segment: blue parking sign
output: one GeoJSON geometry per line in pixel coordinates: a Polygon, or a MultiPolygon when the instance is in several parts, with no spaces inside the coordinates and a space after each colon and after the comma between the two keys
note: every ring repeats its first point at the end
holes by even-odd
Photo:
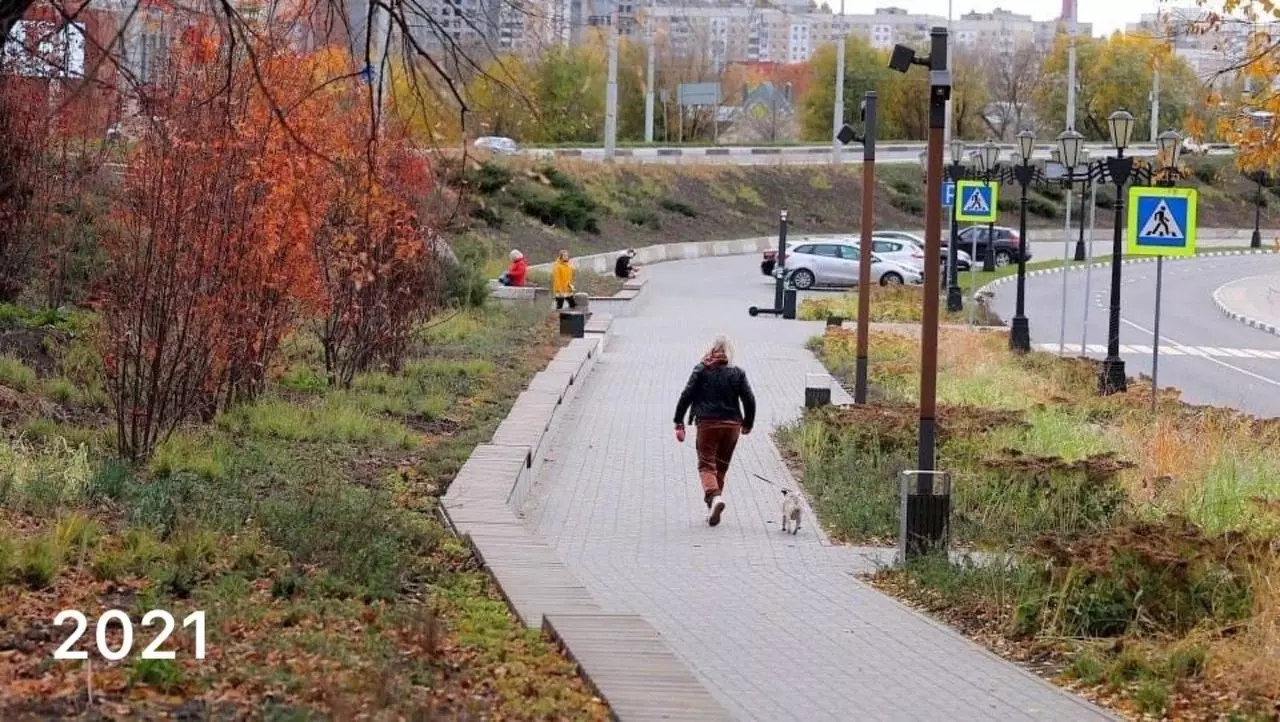
{"type": "Polygon", "coordinates": [[[949,208],[953,205],[955,196],[955,183],[951,181],[947,181],[942,184],[941,190],[942,198],[942,207],[949,208]]]}

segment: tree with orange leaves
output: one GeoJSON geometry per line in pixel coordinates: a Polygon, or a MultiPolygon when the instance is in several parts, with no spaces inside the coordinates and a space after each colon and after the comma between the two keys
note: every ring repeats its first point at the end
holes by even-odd
{"type": "Polygon", "coordinates": [[[331,380],[347,385],[355,373],[379,362],[397,366],[413,323],[434,303],[434,260],[411,202],[414,193],[429,186],[425,163],[382,124],[365,87],[333,51],[301,55],[263,34],[248,49],[203,31],[185,37],[154,100],[159,121],[150,128],[130,160],[119,216],[122,231],[107,238],[103,344],[108,387],[114,402],[120,454],[131,459],[145,457],[175,426],[194,413],[207,419],[219,410],[257,394],[281,339],[306,319],[318,316],[331,380]]]}

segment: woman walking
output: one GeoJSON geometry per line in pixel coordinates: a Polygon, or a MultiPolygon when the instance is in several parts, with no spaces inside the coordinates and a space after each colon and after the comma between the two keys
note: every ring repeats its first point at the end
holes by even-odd
{"type": "Polygon", "coordinates": [[[676,440],[683,443],[685,436],[685,415],[690,412],[697,429],[696,447],[699,473],[710,526],[717,526],[725,507],[722,497],[726,474],[740,435],[750,434],[754,423],[756,407],[755,398],[745,372],[733,364],[733,346],[726,336],[719,334],[693,370],[678,400],[674,418],[676,440]]]}

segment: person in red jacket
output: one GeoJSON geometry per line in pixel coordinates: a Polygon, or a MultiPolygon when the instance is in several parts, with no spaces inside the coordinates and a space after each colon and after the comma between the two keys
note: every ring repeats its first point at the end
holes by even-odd
{"type": "Polygon", "coordinates": [[[511,265],[507,271],[499,277],[499,282],[503,285],[521,287],[525,285],[528,265],[526,260],[520,251],[513,249],[510,253],[511,265]]]}

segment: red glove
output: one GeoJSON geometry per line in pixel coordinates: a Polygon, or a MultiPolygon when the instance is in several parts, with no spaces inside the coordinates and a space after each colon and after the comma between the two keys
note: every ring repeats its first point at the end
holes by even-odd
{"type": "Polygon", "coordinates": [[[675,438],[679,443],[683,443],[685,439],[685,427],[682,425],[676,425],[675,430],[675,438]]]}

